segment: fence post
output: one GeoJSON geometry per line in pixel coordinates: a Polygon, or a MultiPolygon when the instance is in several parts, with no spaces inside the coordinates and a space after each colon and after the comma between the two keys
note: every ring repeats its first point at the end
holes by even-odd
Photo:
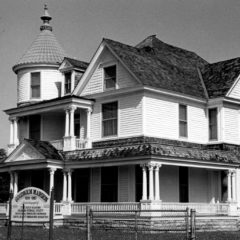
{"type": "Polygon", "coordinates": [[[91,234],[90,219],[90,206],[87,205],[86,208],[86,230],[87,240],[91,240],[91,234]]]}
{"type": "Polygon", "coordinates": [[[54,188],[51,189],[50,198],[50,211],[49,215],[50,213],[49,220],[49,240],[53,240],[53,224],[54,208],[54,188]]]}
{"type": "Polygon", "coordinates": [[[21,229],[22,227],[21,232],[21,240],[23,240],[23,236],[24,222],[24,214],[25,210],[25,206],[23,203],[22,212],[22,224],[21,229]]]}
{"type": "Polygon", "coordinates": [[[189,208],[186,208],[186,220],[185,218],[186,224],[186,239],[189,240],[189,208]]]}
{"type": "Polygon", "coordinates": [[[10,191],[9,198],[9,209],[8,224],[7,239],[7,240],[11,240],[11,234],[12,220],[11,222],[12,214],[12,205],[13,193],[14,192],[10,191]]]}
{"type": "Polygon", "coordinates": [[[138,234],[137,229],[138,231],[137,226],[137,210],[135,210],[135,240],[139,239],[138,238],[138,234]]]}
{"type": "Polygon", "coordinates": [[[191,230],[190,235],[191,233],[190,238],[191,240],[195,240],[196,239],[195,226],[196,221],[195,220],[196,214],[196,210],[195,209],[191,209],[191,230]]]}

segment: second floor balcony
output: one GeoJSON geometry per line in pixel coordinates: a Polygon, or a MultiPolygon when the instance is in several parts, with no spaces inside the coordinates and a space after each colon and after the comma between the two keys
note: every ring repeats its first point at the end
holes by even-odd
{"type": "Polygon", "coordinates": [[[15,149],[24,138],[38,140],[49,141],[57,150],[69,151],[87,148],[91,148],[90,129],[92,107],[93,101],[79,97],[69,96],[39,103],[23,106],[17,108],[6,110],[6,113],[10,115],[9,119],[10,121],[10,142],[8,146],[8,153],[15,149]]]}

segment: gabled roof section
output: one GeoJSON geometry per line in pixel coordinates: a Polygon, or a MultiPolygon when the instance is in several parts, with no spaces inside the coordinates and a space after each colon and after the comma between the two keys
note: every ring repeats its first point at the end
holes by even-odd
{"type": "Polygon", "coordinates": [[[197,68],[207,63],[207,62],[194,53],[190,52],[186,50],[174,47],[164,43],[155,37],[152,36],[146,39],[135,47],[124,44],[108,39],[104,39],[104,41],[110,49],[114,52],[136,77],[140,80],[143,85],[153,87],[159,88],[176,92],[202,98],[205,98],[204,90],[198,73],[197,68]]]}
{"type": "Polygon", "coordinates": [[[79,60],[67,57],[65,57],[64,60],[66,59],[73,67],[82,69],[86,69],[88,67],[89,63],[79,60]]]}
{"type": "Polygon", "coordinates": [[[200,68],[202,75],[203,80],[205,85],[208,92],[209,98],[224,97],[228,92],[240,74],[240,58],[236,58],[228,60],[219,62],[217,62],[212,64],[208,64],[200,68]]]}
{"type": "Polygon", "coordinates": [[[14,162],[18,161],[35,160],[48,160],[46,159],[55,160],[63,160],[61,155],[58,152],[49,142],[45,141],[40,141],[25,139],[3,162],[14,162]]]}
{"type": "Polygon", "coordinates": [[[47,159],[63,160],[61,155],[59,154],[58,150],[51,145],[48,141],[39,141],[35,140],[25,139],[25,141],[29,143],[32,146],[47,159]]]}

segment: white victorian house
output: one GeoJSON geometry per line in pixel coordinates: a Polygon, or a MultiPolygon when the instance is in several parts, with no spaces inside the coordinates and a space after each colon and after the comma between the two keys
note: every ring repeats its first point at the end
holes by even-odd
{"type": "Polygon", "coordinates": [[[10,141],[8,147],[8,157],[0,163],[0,172],[9,172],[11,177],[10,188],[15,194],[23,188],[31,186],[41,188],[48,193],[53,186],[55,190],[56,210],[63,214],[80,213],[87,204],[101,208],[111,206],[121,209],[151,208],[174,209],[193,207],[200,213],[237,215],[240,202],[240,86],[239,78],[240,70],[240,58],[211,64],[192,52],[162,42],[155,36],[149,36],[134,47],[108,39],[103,39],[89,63],[67,57],[54,35],[50,23],[51,17],[45,7],[40,33],[27,51],[13,67],[17,77],[17,106],[4,111],[9,115],[10,127],[10,141]]]}

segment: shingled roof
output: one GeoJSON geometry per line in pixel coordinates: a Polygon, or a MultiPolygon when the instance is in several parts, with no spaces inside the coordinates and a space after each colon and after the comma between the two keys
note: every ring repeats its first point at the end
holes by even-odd
{"type": "Polygon", "coordinates": [[[203,88],[197,69],[207,63],[207,62],[194,53],[167,44],[161,41],[154,36],[150,36],[140,43],[135,47],[108,39],[104,39],[105,42],[111,49],[128,67],[137,78],[141,81],[143,85],[164,89],[198,97],[205,98],[204,88],[203,88]]]}
{"type": "Polygon", "coordinates": [[[86,69],[88,67],[89,63],[75,59],[67,57],[63,58],[70,62],[73,66],[77,68],[86,69]]]}
{"type": "Polygon", "coordinates": [[[210,99],[211,98],[221,97],[225,96],[232,86],[235,80],[236,80],[240,73],[240,58],[235,58],[229,60],[218,62],[212,64],[208,64],[202,67],[201,68],[202,77],[208,93],[210,99]]]}
{"type": "Polygon", "coordinates": [[[56,148],[53,147],[49,142],[45,141],[34,140],[28,139],[23,139],[31,145],[40,153],[47,159],[63,160],[62,156],[61,155],[56,148]]]}
{"type": "Polygon", "coordinates": [[[191,160],[192,159],[202,161],[206,161],[226,163],[231,163],[240,164],[239,155],[240,154],[232,151],[227,151],[212,149],[206,149],[186,147],[179,146],[158,144],[151,143],[142,144],[136,145],[112,147],[107,148],[91,149],[82,150],[67,152],[64,153],[64,157],[66,161],[73,161],[94,160],[102,160],[124,158],[128,158],[142,156],[154,156],[175,158],[187,160],[191,160]]]}

